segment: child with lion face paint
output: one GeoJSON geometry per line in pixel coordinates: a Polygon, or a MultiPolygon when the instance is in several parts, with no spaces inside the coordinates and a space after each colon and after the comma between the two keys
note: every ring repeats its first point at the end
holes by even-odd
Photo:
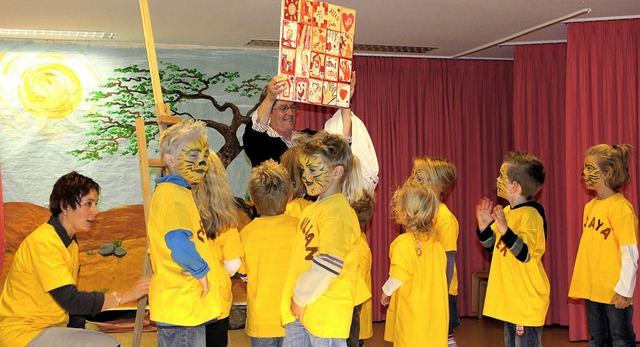
{"type": "Polygon", "coordinates": [[[149,291],[150,318],[158,324],[158,346],[169,346],[180,341],[186,341],[188,346],[205,346],[205,324],[215,320],[221,313],[218,287],[215,283],[215,276],[208,265],[215,262],[211,241],[207,236],[191,191],[191,185],[202,182],[208,170],[207,159],[209,152],[206,129],[203,122],[187,120],[173,126],[163,133],[160,142],[161,157],[170,175],[155,180],[157,184],[152,200],[148,219],[149,252],[153,270],[153,274],[149,291]]]}
{"type": "Polygon", "coordinates": [[[357,215],[350,205],[350,201],[358,201],[364,197],[359,170],[354,169],[354,159],[349,145],[343,136],[321,132],[301,146],[300,164],[303,171],[302,180],[309,196],[317,196],[317,201],[303,210],[292,251],[288,274],[285,283],[281,307],[282,321],[285,327],[284,346],[315,346],[319,344],[337,346],[346,346],[346,339],[349,335],[356,294],[357,270],[360,258],[359,244],[361,233],[357,215]]]}
{"type": "Polygon", "coordinates": [[[586,153],[582,175],[586,188],[595,192],[597,196],[584,206],[582,233],[568,296],[577,299],[585,299],[587,313],[588,331],[591,338],[588,346],[635,346],[635,335],[632,323],[633,311],[632,298],[636,284],[638,258],[637,237],[638,221],[633,206],[618,190],[629,182],[628,162],[631,146],[627,144],[616,145],[600,144],[589,148],[586,153]]]}
{"type": "Polygon", "coordinates": [[[544,167],[539,158],[525,152],[509,152],[505,157],[496,181],[497,195],[510,203],[507,207],[495,205],[487,198],[482,198],[476,206],[477,234],[482,245],[492,256],[483,314],[504,321],[504,339],[506,347],[525,346],[529,347],[542,346],[542,330],[550,301],[550,284],[541,259],[546,249],[546,236],[547,224],[543,206],[532,199],[543,186],[545,175],[544,167]]]}

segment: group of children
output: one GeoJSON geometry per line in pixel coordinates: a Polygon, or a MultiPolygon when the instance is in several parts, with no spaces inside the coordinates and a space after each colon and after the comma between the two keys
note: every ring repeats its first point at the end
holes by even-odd
{"type": "MultiPolygon", "coordinates": [[[[246,329],[253,346],[358,346],[371,335],[371,253],[363,230],[373,211],[373,192],[363,189],[357,160],[343,136],[322,132],[300,141],[283,155],[279,164],[269,159],[252,170],[248,185],[249,196],[259,216],[237,233],[234,203],[223,168],[214,153],[210,153],[203,124],[187,120],[168,129],[161,138],[161,153],[170,175],[159,179],[149,215],[150,253],[154,272],[149,293],[151,317],[158,325],[158,346],[189,345],[225,346],[232,292],[229,277],[239,270],[247,279],[247,312],[246,329]]],[[[455,346],[453,330],[460,325],[457,309],[458,286],[455,262],[459,229],[457,219],[443,202],[456,180],[456,166],[447,159],[429,157],[416,159],[410,178],[394,193],[391,206],[396,221],[405,230],[390,245],[390,269],[380,302],[388,307],[384,338],[400,346],[455,346]]],[[[497,194],[510,204],[504,208],[483,197],[476,206],[477,234],[482,246],[493,254],[483,314],[504,321],[505,346],[542,346],[541,334],[549,304],[550,285],[541,260],[545,251],[546,221],[543,206],[532,200],[544,184],[545,170],[539,158],[523,152],[509,152],[504,159],[496,182],[497,194]]],[[[586,187],[598,195],[585,206],[583,231],[569,296],[586,299],[590,335],[598,343],[635,343],[631,302],[637,271],[637,219],[630,203],[617,191],[629,181],[628,164],[630,145],[600,145],[590,148],[585,156],[583,176],[586,187]]]]}

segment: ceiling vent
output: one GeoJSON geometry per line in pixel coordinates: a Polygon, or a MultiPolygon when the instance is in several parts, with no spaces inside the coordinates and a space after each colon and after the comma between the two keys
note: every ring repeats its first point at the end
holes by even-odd
{"type": "MultiPolygon", "coordinates": [[[[436,47],[427,47],[405,46],[372,45],[368,44],[354,44],[354,51],[364,53],[368,52],[383,53],[395,53],[418,54],[425,54],[437,49],[436,47]]],[[[254,47],[264,47],[277,48],[279,45],[279,41],[275,40],[252,40],[247,43],[247,46],[254,47]]]]}

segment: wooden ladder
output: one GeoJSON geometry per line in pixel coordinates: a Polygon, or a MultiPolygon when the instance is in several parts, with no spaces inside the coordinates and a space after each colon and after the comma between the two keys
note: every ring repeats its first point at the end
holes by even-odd
{"type": "MultiPolygon", "coordinates": [[[[181,118],[170,115],[170,109],[169,105],[164,103],[158,68],[150,16],[148,4],[148,0],[139,0],[141,14],[144,33],[145,43],[149,66],[157,120],[159,132],[159,137],[171,125],[179,123],[181,118]]],[[[136,118],[136,133],[144,210],[145,226],[145,231],[147,226],[150,206],[152,195],[151,191],[150,172],[150,168],[160,168],[162,176],[163,172],[164,164],[161,158],[149,158],[148,154],[145,127],[145,120],[141,117],[136,118]]],[[[142,332],[147,303],[147,298],[143,297],[138,301],[134,329],[133,341],[132,346],[139,347],[141,343],[142,332]]],[[[143,270],[143,276],[151,275],[152,269],[148,252],[145,251],[143,270]]],[[[148,248],[148,238],[147,240],[147,250],[148,248]]]]}

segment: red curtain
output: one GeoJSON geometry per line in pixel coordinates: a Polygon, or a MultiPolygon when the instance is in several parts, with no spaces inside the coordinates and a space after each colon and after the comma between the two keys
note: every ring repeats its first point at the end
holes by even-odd
{"type": "MultiPolygon", "coordinates": [[[[551,284],[551,301],[546,322],[567,325],[569,321],[567,312],[568,274],[568,261],[565,255],[567,247],[566,214],[564,189],[565,185],[564,169],[566,160],[564,148],[565,128],[565,106],[566,44],[546,44],[540,45],[516,46],[514,50],[514,150],[525,150],[539,157],[545,165],[546,179],[538,200],[545,208],[548,225],[548,232],[543,262],[551,284]]],[[[579,178],[579,173],[574,172],[573,179],[579,178]]]]}
{"type": "MultiPolygon", "coordinates": [[[[638,84],[640,80],[640,19],[576,23],[568,25],[566,92],[566,121],[565,143],[566,163],[563,168],[566,185],[558,194],[564,194],[566,215],[568,282],[572,273],[574,261],[580,237],[583,206],[591,197],[580,182],[580,173],[585,150],[592,145],[600,143],[618,144],[628,142],[636,148],[630,160],[631,183],[621,192],[633,203],[637,215],[639,203],[638,185],[640,185],[637,159],[640,148],[639,129],[638,84]]],[[[582,340],[587,338],[584,305],[572,301],[569,305],[569,334],[571,340],[582,340]]],[[[636,332],[640,326],[640,312],[636,309],[634,313],[634,324],[636,332]]],[[[636,286],[635,298],[639,298],[636,286]]]]}
{"type": "MultiPolygon", "coordinates": [[[[409,176],[414,156],[441,156],[451,159],[458,168],[458,179],[453,190],[445,201],[459,220],[460,226],[457,263],[460,292],[459,298],[461,315],[469,315],[471,302],[471,274],[475,271],[488,270],[489,264],[475,236],[475,204],[481,196],[495,198],[495,181],[502,158],[512,143],[512,127],[513,63],[504,61],[485,61],[363,57],[356,57],[353,68],[357,73],[357,85],[352,108],[368,127],[380,161],[380,181],[377,191],[377,202],[373,219],[368,235],[373,255],[372,275],[373,279],[374,321],[384,320],[384,311],[377,303],[381,293],[380,289],[389,272],[388,247],[399,231],[390,215],[389,204],[393,192],[409,176]]],[[[328,111],[311,107],[299,113],[298,127],[321,129],[328,111]]]]}
{"type": "MultiPolygon", "coordinates": [[[[514,62],[357,57],[353,64],[359,80],[352,108],[367,125],[377,150],[380,164],[380,184],[377,191],[378,202],[369,233],[373,256],[373,295],[376,302],[388,270],[388,246],[399,231],[390,217],[389,200],[394,190],[409,175],[413,157],[428,155],[442,156],[453,160],[458,169],[458,181],[446,202],[459,219],[461,231],[458,246],[458,273],[460,284],[460,314],[470,315],[471,273],[490,267],[474,235],[475,224],[474,205],[480,196],[495,198],[495,178],[503,155],[509,150],[526,150],[539,156],[545,164],[548,178],[538,200],[546,207],[549,225],[546,255],[543,260],[552,285],[551,304],[546,323],[569,324],[571,340],[586,340],[587,336],[584,306],[578,302],[568,302],[567,294],[581,232],[582,208],[591,197],[583,187],[580,176],[584,152],[589,146],[599,143],[629,143],[640,151],[639,127],[640,19],[614,21],[575,23],[569,24],[567,45],[541,45],[516,47],[514,62]]],[[[630,161],[631,185],[622,191],[638,210],[639,203],[637,151],[630,161]]],[[[299,119],[299,126],[320,129],[329,112],[324,108],[311,108],[299,119]]],[[[384,319],[383,311],[374,309],[374,320],[384,319]]],[[[640,313],[636,310],[633,324],[640,328],[640,313]]]]}

